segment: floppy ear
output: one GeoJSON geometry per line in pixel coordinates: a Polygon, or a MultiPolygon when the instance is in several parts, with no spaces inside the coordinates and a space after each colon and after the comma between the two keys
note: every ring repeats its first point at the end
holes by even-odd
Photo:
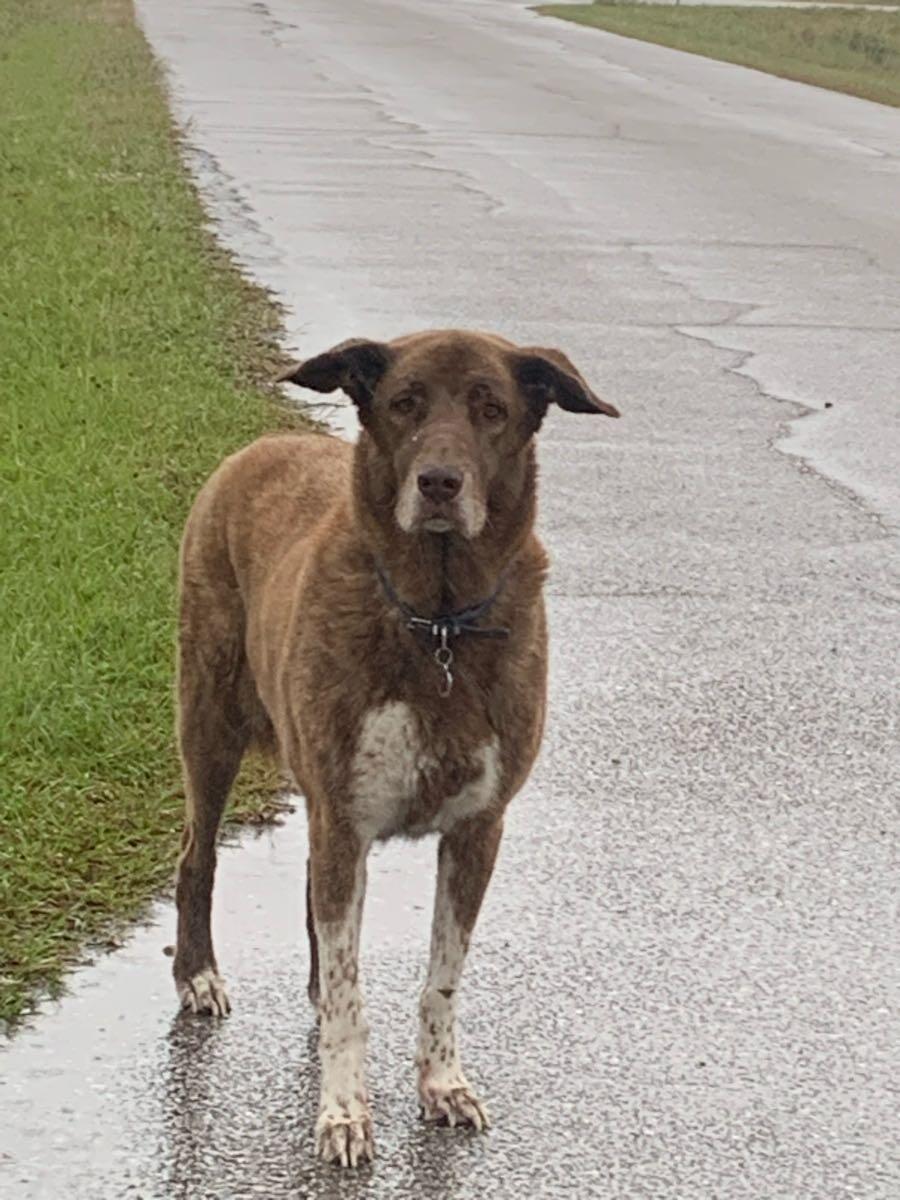
{"type": "Polygon", "coordinates": [[[590,388],[581,375],[564,353],[556,349],[527,346],[514,355],[513,370],[514,378],[527,400],[538,427],[546,412],[549,403],[554,402],[566,411],[589,414],[600,414],[612,417],[621,416],[616,408],[600,399],[590,388]]]}
{"type": "Polygon", "coordinates": [[[277,377],[277,382],[288,382],[320,392],[331,392],[340,388],[363,410],[370,406],[376,388],[390,361],[390,350],[383,343],[362,339],[349,339],[327,351],[293,366],[277,377]]]}

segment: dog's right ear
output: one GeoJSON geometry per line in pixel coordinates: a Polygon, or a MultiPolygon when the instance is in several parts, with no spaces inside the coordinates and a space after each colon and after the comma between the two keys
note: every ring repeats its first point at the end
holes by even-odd
{"type": "Polygon", "coordinates": [[[351,398],[363,414],[369,409],[376,388],[390,361],[390,350],[385,344],[365,339],[349,339],[327,351],[293,366],[277,377],[277,382],[288,382],[320,392],[331,392],[340,388],[351,398]]]}

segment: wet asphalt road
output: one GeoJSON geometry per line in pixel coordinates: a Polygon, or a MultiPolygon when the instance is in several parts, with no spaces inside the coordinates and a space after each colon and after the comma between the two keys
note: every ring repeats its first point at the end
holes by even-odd
{"type": "Polygon", "coordinates": [[[543,529],[553,554],[551,717],[541,763],[516,803],[471,960],[463,1000],[464,1058],[496,1118],[489,1138],[423,1128],[417,1120],[412,1068],[417,990],[425,967],[434,846],[384,848],[373,860],[363,950],[379,1159],[352,1178],[311,1159],[316,1073],[300,906],[305,833],[301,816],[223,853],[216,916],[219,955],[236,1010],[224,1025],[178,1019],[162,946],[172,940],[173,912],[162,903],[124,949],[74,976],[70,995],[9,1044],[0,1069],[0,1195],[19,1198],[466,1197],[642,1197],[672,1200],[894,1200],[900,1196],[897,691],[900,601],[898,364],[900,360],[900,112],[728,66],[536,18],[512,0],[206,0],[137,0],[140,20],[171,73],[173,101],[222,235],[253,273],[285,300],[292,344],[302,354],[353,334],[380,336],[431,325],[489,327],[526,342],[561,343],[625,418],[617,423],[556,415],[542,434],[543,529]]]}

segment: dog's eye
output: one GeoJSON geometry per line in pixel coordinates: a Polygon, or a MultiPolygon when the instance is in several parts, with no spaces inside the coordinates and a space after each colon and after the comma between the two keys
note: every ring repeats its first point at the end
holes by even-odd
{"type": "Polygon", "coordinates": [[[488,421],[495,421],[500,419],[505,416],[505,410],[502,405],[495,402],[489,402],[482,407],[482,414],[488,421]]]}
{"type": "Polygon", "coordinates": [[[416,408],[416,398],[411,395],[403,395],[392,400],[390,405],[391,411],[399,415],[408,415],[416,408]]]}

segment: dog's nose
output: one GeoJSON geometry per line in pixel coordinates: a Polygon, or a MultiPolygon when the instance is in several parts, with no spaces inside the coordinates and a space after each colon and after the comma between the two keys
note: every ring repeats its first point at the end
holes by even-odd
{"type": "Polygon", "coordinates": [[[445,502],[454,499],[461,490],[463,479],[462,474],[456,469],[452,467],[430,467],[418,474],[418,489],[425,498],[434,502],[445,502]]]}

